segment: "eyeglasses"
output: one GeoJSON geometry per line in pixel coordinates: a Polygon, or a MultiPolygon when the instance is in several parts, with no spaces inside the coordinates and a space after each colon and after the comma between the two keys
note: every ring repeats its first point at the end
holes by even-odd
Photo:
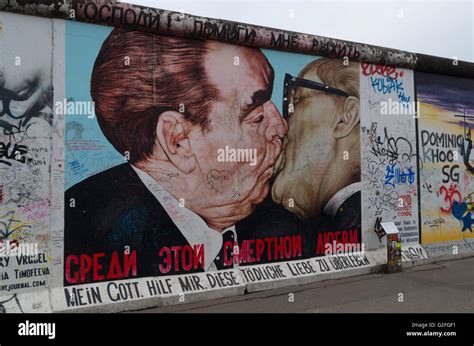
{"type": "Polygon", "coordinates": [[[351,95],[346,92],[336,88],[331,87],[327,85],[310,80],[292,76],[287,73],[285,75],[283,91],[283,103],[282,107],[283,113],[283,117],[288,120],[289,112],[289,105],[288,100],[289,94],[294,87],[302,87],[311,89],[318,90],[333,94],[338,96],[342,96],[347,97],[351,95]]]}

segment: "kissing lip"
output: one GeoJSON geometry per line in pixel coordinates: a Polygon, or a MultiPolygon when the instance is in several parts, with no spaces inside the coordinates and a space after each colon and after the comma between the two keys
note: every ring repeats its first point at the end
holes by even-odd
{"type": "Polygon", "coordinates": [[[275,177],[284,169],[285,163],[285,149],[283,149],[280,153],[276,160],[275,165],[274,175],[275,177]]]}
{"type": "Polygon", "coordinates": [[[287,142],[288,141],[284,139],[287,137],[277,137],[278,141],[279,147],[277,158],[275,162],[274,176],[276,177],[283,169],[285,164],[285,154],[287,142]]]}
{"type": "Polygon", "coordinates": [[[282,147],[282,139],[279,137],[274,139],[277,146],[276,147],[273,154],[270,156],[274,156],[270,159],[268,159],[268,164],[264,165],[262,170],[261,176],[265,175],[271,168],[271,173],[270,178],[274,173],[276,169],[276,166],[278,162],[278,159],[281,153],[282,147]]]}
{"type": "Polygon", "coordinates": [[[269,166],[265,171],[264,173],[265,175],[268,171],[269,172],[268,175],[269,175],[268,179],[271,178],[274,172],[274,165],[269,166]]]}
{"type": "Polygon", "coordinates": [[[273,176],[274,170],[274,164],[269,164],[271,165],[267,165],[262,171],[260,178],[264,180],[268,180],[273,176]]]}

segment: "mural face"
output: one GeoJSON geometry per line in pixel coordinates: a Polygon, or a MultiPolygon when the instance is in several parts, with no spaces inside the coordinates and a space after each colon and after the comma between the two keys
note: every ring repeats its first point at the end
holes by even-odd
{"type": "MultiPolygon", "coordinates": [[[[285,205],[289,211],[304,219],[315,219],[325,214],[334,217],[341,205],[333,205],[331,198],[344,187],[360,181],[360,148],[359,87],[358,64],[342,65],[336,60],[320,59],[307,65],[300,73],[300,78],[290,78],[286,85],[293,81],[294,86],[287,86],[288,107],[290,108],[289,131],[285,141],[285,148],[279,164],[278,173],[272,192],[274,201],[285,205]],[[324,86],[328,84],[332,84],[350,91],[348,92],[337,88],[329,89],[324,86]],[[343,164],[344,155],[348,157],[347,164],[343,164]]],[[[346,196],[345,200],[355,194],[354,203],[349,209],[357,209],[360,215],[360,188],[355,187],[346,196]]],[[[360,224],[360,216],[350,220],[360,224]]]]}
{"type": "Polygon", "coordinates": [[[274,202],[282,205],[303,223],[297,227],[304,230],[302,234],[306,256],[312,257],[324,254],[326,246],[335,243],[348,244],[357,244],[360,240],[361,207],[360,202],[360,145],[359,82],[359,64],[344,65],[336,60],[321,58],[306,65],[299,73],[299,78],[286,74],[283,99],[284,112],[288,120],[289,130],[284,142],[284,150],[279,160],[275,182],[272,188],[272,197],[274,202]]]}
{"type": "Polygon", "coordinates": [[[84,141],[84,119],[66,118],[66,128],[74,132],[66,139],[67,161],[65,204],[64,285],[72,285],[128,278],[211,272],[273,262],[306,259],[324,255],[326,243],[359,244],[361,219],[360,190],[359,64],[346,66],[335,60],[310,57],[289,70],[274,69],[272,59],[280,67],[277,53],[207,41],[199,41],[114,29],[102,43],[90,73],[90,91],[99,130],[93,131],[94,140],[105,137],[111,146],[95,148],[99,152],[115,150],[122,162],[112,167],[86,167],[88,157],[76,158],[75,147],[84,141]],[[291,82],[283,79],[287,72],[300,75],[291,82]],[[277,106],[285,99],[284,118],[277,106]],[[276,87],[275,80],[283,82],[276,87]]]}
{"type": "Polygon", "coordinates": [[[456,78],[420,73],[416,73],[417,95],[420,104],[419,133],[419,149],[423,162],[420,185],[421,203],[422,243],[430,243],[454,240],[460,240],[473,237],[472,228],[472,202],[474,187],[471,130],[473,126],[473,114],[474,104],[471,97],[474,90],[474,83],[468,79],[456,78]]]}

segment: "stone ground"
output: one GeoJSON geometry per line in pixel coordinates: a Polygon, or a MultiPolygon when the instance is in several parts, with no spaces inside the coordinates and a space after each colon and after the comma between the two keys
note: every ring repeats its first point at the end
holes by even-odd
{"type": "Polygon", "coordinates": [[[440,262],[409,268],[400,273],[390,274],[379,273],[321,282],[293,287],[284,288],[247,294],[243,296],[225,298],[201,302],[141,310],[136,312],[151,313],[162,312],[215,313],[298,313],[305,312],[309,313],[374,312],[404,312],[408,313],[433,312],[474,312],[474,257],[464,259],[440,262]],[[294,301],[289,301],[292,293],[294,301]]]}

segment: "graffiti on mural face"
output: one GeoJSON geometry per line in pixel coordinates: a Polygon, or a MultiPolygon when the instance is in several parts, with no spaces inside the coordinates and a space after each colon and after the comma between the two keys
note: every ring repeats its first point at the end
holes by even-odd
{"type": "Polygon", "coordinates": [[[14,303],[20,312],[23,312],[23,310],[19,300],[17,294],[13,294],[13,295],[9,297],[6,299],[2,299],[0,302],[0,314],[6,313],[10,311],[7,310],[8,305],[14,302],[14,303]]]}
{"type": "Polygon", "coordinates": [[[411,246],[407,247],[402,247],[401,252],[402,259],[405,261],[415,261],[427,258],[426,254],[424,253],[422,248],[420,247],[416,247],[411,246]]]}
{"type": "Polygon", "coordinates": [[[440,186],[438,193],[440,202],[440,210],[444,212],[450,212],[453,205],[454,201],[461,202],[462,198],[461,193],[457,184],[450,184],[448,187],[444,185],[440,186]]]}
{"type": "Polygon", "coordinates": [[[25,163],[26,161],[27,146],[9,143],[0,142],[0,163],[7,164],[5,165],[11,166],[9,160],[13,160],[21,163],[25,163]]]}
{"type": "Polygon", "coordinates": [[[403,70],[398,70],[394,67],[390,67],[363,63],[361,65],[363,76],[370,76],[370,85],[375,93],[380,93],[384,95],[392,94],[396,95],[401,105],[408,107],[411,101],[411,97],[406,95],[404,88],[404,82],[398,77],[403,77],[404,73],[403,70]]]}
{"type": "Polygon", "coordinates": [[[411,187],[406,191],[416,196],[416,189],[411,189],[415,184],[415,172],[414,168],[416,164],[417,155],[414,151],[411,143],[407,138],[400,136],[396,137],[389,134],[388,128],[384,126],[382,136],[378,132],[378,123],[373,121],[370,127],[361,130],[366,135],[369,145],[369,152],[373,159],[368,161],[366,172],[366,177],[371,187],[375,189],[373,195],[367,198],[376,215],[381,215],[383,211],[390,211],[397,210],[400,214],[397,216],[412,214],[407,208],[411,209],[412,203],[404,204],[410,201],[406,196],[401,198],[397,190],[399,186],[411,187]]]}
{"type": "Polygon", "coordinates": [[[459,155],[458,148],[459,148],[463,151],[463,135],[434,132],[430,132],[424,129],[421,133],[421,142],[423,150],[422,156],[424,162],[436,163],[443,162],[453,162],[457,160],[459,155]]]}
{"type": "Polygon", "coordinates": [[[375,215],[381,215],[383,211],[388,211],[395,210],[398,204],[397,203],[399,199],[399,195],[397,191],[390,188],[385,187],[375,191],[375,195],[368,198],[369,202],[375,211],[375,215]]]}
{"type": "Polygon", "coordinates": [[[412,167],[409,167],[405,170],[399,167],[395,164],[391,165],[386,167],[385,183],[383,184],[391,186],[394,188],[396,184],[408,184],[412,185],[415,180],[415,174],[412,169],[412,167]]]}
{"type": "Polygon", "coordinates": [[[403,77],[404,73],[403,70],[399,70],[395,67],[391,66],[380,65],[365,63],[361,63],[361,69],[364,76],[368,76],[379,75],[384,77],[388,77],[392,79],[396,79],[399,77],[403,77]]]}
{"type": "Polygon", "coordinates": [[[371,145],[371,153],[380,159],[380,163],[385,164],[385,159],[388,159],[388,163],[392,164],[397,161],[402,163],[409,162],[417,154],[413,152],[412,143],[406,138],[400,136],[398,137],[389,136],[387,127],[384,127],[382,136],[377,135],[377,124],[375,121],[367,133],[369,142],[371,145]]]}
{"type": "Polygon", "coordinates": [[[453,201],[451,210],[454,217],[460,221],[461,225],[461,232],[468,231],[473,232],[472,227],[473,221],[472,212],[474,204],[473,205],[474,197],[474,193],[470,193],[467,198],[462,201],[453,201]]]}
{"type": "Polygon", "coordinates": [[[13,211],[10,211],[5,214],[0,216],[0,241],[2,242],[7,239],[22,240],[30,236],[31,225],[29,225],[19,219],[17,214],[13,211]]]}
{"type": "Polygon", "coordinates": [[[381,242],[381,240],[386,234],[381,225],[382,218],[380,217],[376,217],[376,219],[374,227],[374,231],[376,234],[380,242],[381,242]]]}

